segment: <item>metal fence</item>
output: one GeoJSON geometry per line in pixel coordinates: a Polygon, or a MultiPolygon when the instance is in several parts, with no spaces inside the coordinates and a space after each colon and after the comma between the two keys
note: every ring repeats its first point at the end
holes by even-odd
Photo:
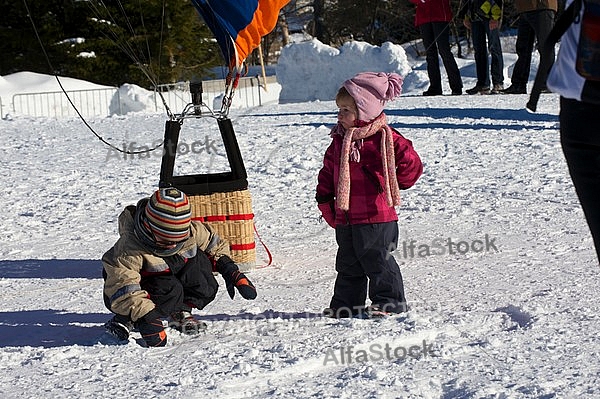
{"type": "MultiPolygon", "coordinates": [[[[261,92],[261,87],[274,80],[274,77],[268,77],[266,82],[261,83],[260,77],[246,77],[240,79],[235,94],[233,101],[235,107],[247,108],[262,105],[261,92]]],[[[188,82],[178,82],[180,83],[161,85],[156,89],[159,90],[172,112],[176,113],[182,110],[191,100],[188,82]]],[[[203,93],[202,94],[202,99],[205,104],[214,109],[220,109],[222,98],[226,84],[225,80],[210,80],[202,82],[203,93]]],[[[157,92],[155,99],[156,111],[165,111],[160,96],[157,92]]]]}
{"type": "MultiPolygon", "coordinates": [[[[123,98],[118,88],[107,88],[105,89],[98,89],[66,91],[67,95],[61,91],[53,92],[25,93],[13,95],[11,107],[3,106],[0,99],[0,114],[3,118],[7,114],[6,108],[16,115],[59,117],[70,117],[80,115],[84,117],[101,117],[124,113],[127,99],[123,98]]],[[[173,113],[179,113],[191,100],[188,81],[179,83],[159,86],[152,95],[155,112],[164,112],[165,109],[162,98],[173,113]]],[[[258,77],[240,78],[233,102],[236,107],[246,108],[262,105],[261,94],[261,86],[269,83],[275,77],[270,77],[263,84],[258,77]]],[[[219,109],[221,105],[221,100],[225,87],[225,80],[212,80],[203,82],[203,102],[213,109],[219,109]]]]}
{"type": "Polygon", "coordinates": [[[110,115],[109,111],[111,102],[118,98],[118,89],[106,88],[108,89],[97,89],[87,90],[67,91],[68,98],[62,91],[56,92],[24,93],[13,95],[12,102],[12,112],[17,115],[61,117],[77,116],[76,108],[82,116],[90,117],[97,116],[105,116],[110,115]]]}

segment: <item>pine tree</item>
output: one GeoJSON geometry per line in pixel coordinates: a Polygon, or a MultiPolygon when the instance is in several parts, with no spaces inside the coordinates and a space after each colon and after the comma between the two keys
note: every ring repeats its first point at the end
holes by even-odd
{"type": "Polygon", "coordinates": [[[103,80],[118,85],[127,82],[150,88],[152,84],[169,83],[205,75],[208,69],[223,63],[217,46],[211,39],[212,35],[188,0],[145,0],[141,10],[139,2],[124,2],[122,10],[115,6],[98,7],[94,8],[88,20],[94,31],[90,33],[92,38],[77,47],[77,51],[93,51],[97,54],[95,59],[80,60],[80,72],[93,82],[93,75],[102,70],[103,80]]]}
{"type": "Polygon", "coordinates": [[[147,88],[152,88],[154,84],[186,80],[196,76],[205,76],[210,68],[224,63],[210,32],[188,0],[146,0],[142,2],[108,1],[47,0],[43,2],[27,1],[28,5],[39,36],[53,69],[51,69],[39,44],[24,6],[8,0],[0,0],[0,11],[3,16],[0,26],[0,50],[3,55],[0,60],[0,76],[24,70],[42,73],[53,73],[103,84],[118,86],[124,83],[134,83],[147,88]]]}

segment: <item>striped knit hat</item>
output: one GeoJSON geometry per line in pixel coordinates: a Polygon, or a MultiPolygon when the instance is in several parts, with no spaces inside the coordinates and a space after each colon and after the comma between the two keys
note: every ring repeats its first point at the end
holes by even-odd
{"type": "Polygon", "coordinates": [[[153,234],[155,238],[167,242],[178,242],[186,240],[189,235],[189,229],[192,215],[190,203],[186,194],[175,188],[170,187],[157,190],[149,199],[145,208],[145,214],[149,229],[153,234]]]}

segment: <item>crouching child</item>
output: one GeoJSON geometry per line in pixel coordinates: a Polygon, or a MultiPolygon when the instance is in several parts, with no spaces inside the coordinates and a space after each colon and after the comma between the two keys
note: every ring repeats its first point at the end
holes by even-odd
{"type": "Polygon", "coordinates": [[[127,340],[132,329],[137,328],[148,347],[166,346],[167,340],[164,319],[172,327],[186,334],[195,334],[205,330],[207,325],[192,315],[192,309],[202,309],[215,298],[219,286],[213,272],[218,272],[224,279],[229,295],[233,299],[236,288],[243,298],[253,300],[257,294],[254,286],[229,256],[229,245],[207,226],[192,220],[191,205],[186,194],[174,187],[157,189],[150,198],[141,199],[137,204],[126,207],[119,217],[119,240],[102,256],[104,284],[104,302],[107,308],[116,315],[104,325],[108,332],[121,340],[127,340]]]}

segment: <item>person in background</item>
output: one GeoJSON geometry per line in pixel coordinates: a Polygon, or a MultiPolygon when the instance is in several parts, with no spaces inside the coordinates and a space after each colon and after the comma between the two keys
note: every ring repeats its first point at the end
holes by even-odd
{"type": "MultiPolygon", "coordinates": [[[[558,8],[558,4],[557,0],[514,0],[514,5],[519,16],[516,45],[517,60],[514,66],[510,86],[501,92],[505,94],[526,94],[529,77],[534,44],[537,38],[537,46],[540,53],[540,65],[546,65],[550,67],[553,63],[555,54],[553,48],[548,51],[543,51],[543,44],[548,36],[554,25],[555,16],[558,8]]],[[[542,76],[544,82],[547,76],[542,76]]],[[[541,72],[547,74],[546,70],[541,72]]]]}
{"type": "MultiPolygon", "coordinates": [[[[600,80],[585,79],[576,69],[577,61],[578,48],[582,35],[583,14],[586,9],[582,9],[579,15],[562,36],[559,52],[546,81],[548,89],[560,95],[560,111],[559,115],[561,144],[572,180],[593,239],[597,257],[600,262],[600,113],[600,80]]],[[[596,47],[588,47],[586,50],[596,54],[596,58],[590,57],[592,69],[597,69],[595,79],[600,79],[597,66],[598,52],[600,45],[597,36],[590,38],[596,47]]],[[[597,33],[600,26],[596,25],[586,32],[597,33]]],[[[566,5],[569,6],[574,0],[569,0],[566,5]]]]}
{"type": "Polygon", "coordinates": [[[504,66],[499,31],[503,10],[503,0],[466,0],[459,11],[458,18],[463,19],[463,23],[466,28],[471,31],[476,68],[477,82],[473,88],[466,90],[466,94],[498,94],[503,90],[504,76],[503,70],[504,66]],[[491,66],[492,88],[490,92],[490,72],[488,69],[488,46],[491,57],[491,66]]]}
{"type": "Polygon", "coordinates": [[[332,141],[325,153],[322,167],[318,175],[316,199],[323,218],[335,231],[338,248],[336,259],[337,276],[330,305],[322,312],[328,317],[379,317],[392,313],[399,313],[407,310],[402,277],[399,266],[390,252],[396,248],[399,234],[395,206],[400,205],[400,189],[407,189],[414,185],[423,172],[422,163],[411,142],[389,126],[383,108],[385,103],[401,94],[402,79],[398,74],[363,72],[344,82],[336,97],[338,112],[338,122],[331,132],[332,141]],[[367,287],[371,305],[366,308],[367,287]]]}
{"type": "Polygon", "coordinates": [[[451,91],[453,95],[461,95],[463,86],[461,76],[456,62],[450,48],[449,37],[450,32],[449,23],[453,17],[449,0],[410,0],[416,7],[415,22],[415,26],[419,29],[426,52],[427,71],[430,83],[429,88],[422,94],[426,96],[431,96],[442,95],[442,89],[440,69],[438,54],[442,59],[448,78],[451,91]]]}
{"type": "Polygon", "coordinates": [[[173,187],[156,190],[150,198],[141,199],[137,204],[126,207],[119,217],[119,238],[115,245],[103,255],[104,304],[116,315],[104,325],[109,333],[123,341],[127,340],[132,329],[137,328],[148,347],[166,346],[167,340],[163,319],[170,318],[169,326],[187,334],[196,334],[206,329],[206,324],[194,318],[191,312],[193,308],[202,309],[215,298],[219,286],[212,272],[217,271],[224,278],[229,295],[233,299],[236,287],[244,299],[256,299],[256,289],[229,256],[229,245],[204,224],[192,221],[191,205],[186,194],[173,187]]]}

